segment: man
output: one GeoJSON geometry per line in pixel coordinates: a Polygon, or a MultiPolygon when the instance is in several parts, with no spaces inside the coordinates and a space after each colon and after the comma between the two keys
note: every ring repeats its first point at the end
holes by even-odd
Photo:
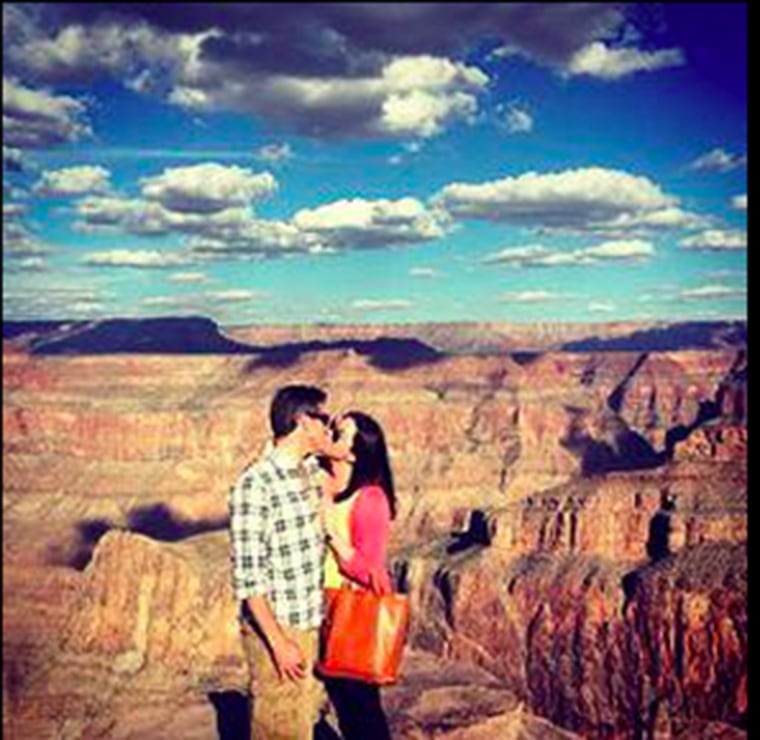
{"type": "Polygon", "coordinates": [[[251,723],[253,739],[310,740],[326,696],[322,685],[313,674],[318,648],[318,629],[323,615],[322,570],[325,547],[319,512],[318,466],[313,453],[329,453],[332,443],[328,429],[329,417],[322,409],[327,397],[322,389],[294,384],[278,390],[271,404],[270,419],[274,442],[260,460],[247,468],[229,493],[234,591],[241,604],[241,630],[250,673],[252,700],[251,723]]]}

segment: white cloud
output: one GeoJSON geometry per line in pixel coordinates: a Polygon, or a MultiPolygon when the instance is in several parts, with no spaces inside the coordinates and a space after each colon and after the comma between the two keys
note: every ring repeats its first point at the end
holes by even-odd
{"type": "Polygon", "coordinates": [[[354,310],[371,312],[374,311],[397,310],[402,310],[410,308],[413,304],[411,301],[403,299],[386,299],[382,300],[370,299],[361,299],[352,301],[351,306],[354,310]]]}
{"type": "Polygon", "coordinates": [[[106,309],[105,304],[97,301],[82,301],[80,300],[68,305],[63,313],[74,318],[96,318],[104,313],[106,309]]]}
{"type": "Polygon", "coordinates": [[[501,302],[520,303],[528,304],[533,303],[541,303],[555,301],[561,299],[563,295],[542,290],[530,290],[526,291],[508,292],[503,294],[500,298],[501,302]]]}
{"type": "Polygon", "coordinates": [[[533,118],[529,112],[523,108],[518,107],[516,104],[511,104],[505,112],[504,119],[507,128],[510,133],[527,133],[533,130],[534,122],[533,118]]]}
{"type": "Polygon", "coordinates": [[[727,172],[747,165],[747,156],[730,153],[721,148],[715,148],[699,157],[689,165],[690,169],[697,170],[721,172],[727,172]]]}
{"type": "Polygon", "coordinates": [[[77,277],[69,273],[64,275],[60,271],[46,270],[29,277],[29,282],[25,282],[25,274],[19,273],[14,279],[14,290],[3,291],[3,302],[5,313],[19,319],[35,319],[96,317],[104,312],[107,301],[112,298],[112,293],[100,287],[91,287],[95,280],[90,279],[87,287],[76,284],[77,277]]]}
{"type": "Polygon", "coordinates": [[[23,199],[28,197],[29,193],[27,189],[23,187],[17,187],[16,185],[12,185],[6,180],[3,184],[3,198],[10,198],[23,199]]]}
{"type": "Polygon", "coordinates": [[[600,227],[600,231],[616,231],[621,232],[646,231],[661,229],[690,229],[705,228],[711,223],[709,218],[692,212],[686,211],[676,206],[669,206],[661,209],[638,213],[629,213],[623,214],[600,227]]]}
{"type": "Polygon", "coordinates": [[[169,232],[168,214],[161,205],[137,199],[126,199],[110,196],[88,196],[78,201],[75,206],[75,212],[81,220],[74,223],[73,229],[83,231],[96,231],[101,228],[108,230],[121,229],[128,233],[140,235],[160,235],[169,232]]]}
{"type": "Polygon", "coordinates": [[[446,122],[452,118],[463,118],[472,121],[477,109],[476,97],[460,92],[444,94],[422,90],[413,90],[403,93],[392,93],[382,103],[381,123],[376,128],[394,135],[413,135],[427,138],[441,133],[446,122]]]}
{"type": "Polygon", "coordinates": [[[540,260],[553,252],[542,245],[528,245],[521,247],[514,247],[506,248],[499,252],[487,256],[481,261],[485,264],[521,264],[530,263],[536,260],[540,260]]]}
{"type": "Polygon", "coordinates": [[[731,204],[734,209],[738,210],[747,211],[747,194],[743,194],[732,197],[731,204]]]}
{"type": "Polygon", "coordinates": [[[136,92],[149,92],[165,83],[163,79],[192,74],[197,68],[201,44],[215,32],[211,29],[198,33],[165,33],[144,22],[120,22],[114,20],[95,24],[71,24],[47,36],[40,28],[32,30],[22,44],[9,43],[6,54],[9,61],[22,68],[35,79],[44,79],[50,83],[81,82],[108,73],[136,92]]]}
{"type": "Polygon", "coordinates": [[[629,47],[611,48],[601,41],[596,41],[577,51],[564,72],[570,76],[584,75],[607,80],[616,80],[643,71],[652,71],[665,68],[684,65],[685,61],[682,51],[678,49],[664,49],[651,52],[629,47]]]}
{"type": "Polygon", "coordinates": [[[14,171],[19,172],[25,170],[25,161],[24,154],[21,149],[16,148],[3,145],[3,169],[9,171],[14,171]]]}
{"type": "Polygon", "coordinates": [[[292,220],[293,225],[301,230],[323,238],[334,247],[372,248],[395,244],[415,243],[438,238],[445,234],[444,225],[437,213],[430,211],[415,198],[408,197],[397,200],[379,200],[371,201],[359,198],[338,201],[313,209],[304,209],[297,212],[292,220]]]}
{"type": "Polygon", "coordinates": [[[169,296],[146,296],[141,299],[141,304],[152,307],[178,307],[182,305],[186,302],[183,297],[169,296]]]}
{"type": "Polygon", "coordinates": [[[305,253],[319,246],[328,249],[320,236],[306,233],[288,222],[255,219],[248,208],[229,208],[213,213],[198,213],[171,211],[159,203],[136,199],[90,196],[77,202],[75,211],[80,220],[73,225],[76,230],[87,232],[94,231],[123,232],[142,236],[167,234],[173,232],[189,235],[187,246],[194,255],[208,259],[281,255],[300,252],[305,253]]]}
{"type": "Polygon", "coordinates": [[[274,143],[260,147],[256,154],[257,158],[263,161],[270,163],[275,164],[292,159],[294,155],[293,151],[288,143],[274,143]]]}
{"type": "Polygon", "coordinates": [[[388,157],[387,162],[392,165],[397,166],[406,163],[414,155],[418,154],[423,148],[424,142],[417,140],[401,143],[402,151],[388,157]]]}
{"type": "Polygon", "coordinates": [[[3,143],[14,149],[20,150],[25,149],[45,148],[60,144],[77,141],[92,134],[91,129],[84,119],[85,105],[72,97],[63,95],[57,96],[45,90],[35,90],[25,87],[14,79],[3,77],[3,143]]]}
{"type": "Polygon", "coordinates": [[[41,257],[35,256],[30,257],[24,257],[6,261],[4,265],[5,270],[13,272],[17,271],[32,272],[43,272],[49,269],[47,261],[41,257]]]}
{"type": "Polygon", "coordinates": [[[114,249],[113,250],[94,252],[82,258],[82,262],[87,265],[97,267],[121,267],[155,269],[171,268],[186,264],[191,261],[188,257],[175,254],[149,250],[114,249]]]}
{"type": "Polygon", "coordinates": [[[149,200],[158,202],[168,210],[174,211],[207,214],[224,210],[235,206],[248,205],[252,201],[270,195],[276,189],[276,180],[269,172],[255,173],[250,170],[236,166],[227,166],[214,163],[206,163],[197,165],[167,169],[160,175],[141,179],[142,195],[149,200]]]}
{"type": "Polygon", "coordinates": [[[714,284],[691,289],[685,289],[680,292],[680,297],[684,299],[706,300],[713,299],[722,299],[746,297],[746,288],[736,287],[732,287],[718,284],[714,284]]]}
{"type": "Polygon", "coordinates": [[[398,58],[386,65],[382,72],[382,78],[385,96],[381,108],[380,128],[388,133],[426,138],[440,133],[447,122],[453,118],[472,119],[477,110],[477,100],[474,93],[485,88],[489,79],[479,68],[437,57],[422,55],[398,58]]]}
{"type": "Polygon", "coordinates": [[[727,268],[715,270],[706,273],[706,277],[713,279],[722,279],[727,278],[742,277],[746,279],[747,272],[745,269],[727,268]]]}
{"type": "Polygon", "coordinates": [[[613,262],[624,262],[637,261],[650,258],[655,254],[654,246],[645,240],[631,239],[604,242],[595,246],[565,251],[550,249],[541,245],[529,245],[521,247],[509,248],[483,258],[482,264],[493,264],[512,265],[520,267],[552,267],[592,265],[613,262]]]}
{"type": "Polygon", "coordinates": [[[489,78],[476,67],[428,55],[394,57],[372,74],[363,76],[321,76],[311,73],[302,76],[284,73],[267,75],[248,71],[244,78],[218,76],[220,71],[210,66],[204,68],[208,80],[201,75],[187,84],[178,84],[170,94],[170,102],[199,110],[227,109],[261,116],[272,119],[310,136],[333,138],[371,137],[388,138],[412,137],[427,138],[438,134],[454,120],[471,120],[477,111],[477,94],[483,90],[489,78]]]}
{"type": "Polygon", "coordinates": [[[609,302],[597,301],[593,301],[588,304],[588,308],[589,312],[596,313],[607,313],[612,312],[616,309],[615,304],[609,302]]]}
{"type": "Polygon", "coordinates": [[[27,212],[28,208],[26,204],[13,202],[9,203],[3,202],[3,219],[7,221],[10,220],[15,220],[21,217],[27,212]]]}
{"type": "Polygon", "coordinates": [[[47,254],[50,250],[48,246],[37,238],[19,218],[23,212],[17,204],[4,204],[3,225],[3,255],[15,257],[27,257],[47,254]],[[6,210],[6,206],[12,207],[10,212],[6,210]]]}
{"type": "Polygon", "coordinates": [[[35,192],[44,196],[57,197],[90,193],[102,193],[110,190],[110,172],[102,166],[90,166],[84,165],[43,172],[41,178],[34,187],[35,192]]]}
{"type": "Polygon", "coordinates": [[[168,102],[184,108],[203,110],[212,107],[212,103],[211,96],[199,88],[195,88],[183,85],[177,85],[170,93],[167,98],[168,102]]]}
{"type": "Polygon", "coordinates": [[[212,218],[193,225],[192,232],[186,223],[183,228],[186,232],[195,234],[188,242],[188,246],[193,253],[208,259],[229,258],[255,259],[264,256],[281,256],[302,253],[317,253],[320,249],[326,252],[329,248],[319,236],[306,233],[291,223],[279,221],[257,220],[246,213],[238,219],[231,219],[226,223],[214,224],[212,218]]]}
{"type": "MultiPolygon", "coordinates": [[[[416,243],[438,238],[446,233],[446,215],[427,208],[414,198],[403,198],[395,201],[354,199],[333,202],[317,208],[298,211],[290,221],[263,220],[255,218],[247,208],[232,207],[210,213],[170,210],[162,203],[137,199],[90,196],[76,202],[75,211],[79,219],[73,226],[80,231],[120,230],[139,235],[159,235],[175,232],[191,235],[187,245],[193,254],[207,259],[285,255],[298,253],[329,254],[345,248],[357,249],[380,248],[391,245],[416,243]]],[[[181,195],[186,198],[194,197],[196,207],[202,196],[194,189],[188,189],[181,195]]],[[[174,206],[176,199],[166,198],[174,206]]]]}
{"type": "Polygon", "coordinates": [[[268,294],[256,291],[241,289],[229,289],[218,291],[210,291],[204,294],[204,295],[211,300],[226,303],[233,303],[246,302],[260,299],[267,296],[268,294]]]}
{"type": "Polygon", "coordinates": [[[441,274],[439,271],[433,268],[423,267],[412,267],[409,271],[409,275],[413,277],[424,278],[438,278],[441,274]]]}
{"type": "Polygon", "coordinates": [[[563,3],[371,4],[317,3],[300,6],[298,23],[283,23],[282,18],[262,4],[200,6],[183,14],[151,4],[124,4],[86,9],[70,3],[60,11],[43,4],[14,4],[4,11],[4,61],[14,73],[50,84],[79,83],[107,75],[141,94],[164,95],[170,102],[202,110],[242,111],[311,135],[325,137],[399,137],[412,132],[423,137],[436,135],[455,122],[469,119],[477,112],[477,96],[485,89],[486,75],[475,67],[455,61],[485,37],[538,64],[560,71],[613,78],[683,62],[679,50],[608,49],[601,41],[616,38],[628,43],[643,40],[643,35],[631,32],[635,21],[626,5],[606,3],[563,3]]]}
{"type": "Polygon", "coordinates": [[[208,278],[204,273],[198,272],[179,272],[169,276],[169,280],[176,283],[189,284],[203,283],[208,282],[208,278]]]}
{"type": "Polygon", "coordinates": [[[593,247],[589,247],[579,251],[584,256],[592,259],[609,260],[622,260],[648,258],[654,255],[654,246],[649,242],[637,239],[626,240],[609,241],[593,247]]]}
{"type": "Polygon", "coordinates": [[[534,172],[480,184],[453,183],[444,187],[434,199],[435,203],[448,210],[454,217],[486,220],[552,229],[573,229],[588,230],[619,227],[621,219],[642,219],[667,209],[677,207],[677,198],[665,194],[660,187],[645,177],[598,167],[590,167],[543,174],[534,172]]]}
{"type": "Polygon", "coordinates": [[[682,248],[709,251],[743,250],[747,248],[747,232],[742,230],[734,229],[729,230],[711,229],[681,240],[680,244],[682,248]]]}
{"type": "MultiPolygon", "coordinates": [[[[245,241],[251,249],[257,242],[261,251],[281,249],[286,245],[280,243],[283,239],[281,223],[256,220],[247,207],[232,207],[212,213],[172,211],[157,202],[135,199],[124,199],[110,196],[106,197],[89,196],[75,203],[75,212],[80,220],[74,223],[73,229],[85,232],[112,232],[121,230],[127,233],[144,236],[159,235],[175,232],[197,236],[207,242],[229,247],[230,251],[241,241],[245,241]]],[[[290,231],[298,231],[291,227],[290,231]]]]}
{"type": "MultiPolygon", "coordinates": [[[[629,27],[624,7],[607,4],[522,5],[507,3],[469,3],[465,5],[397,4],[381,7],[369,3],[355,6],[315,4],[299,8],[299,22],[283,25],[282,20],[258,5],[235,8],[224,6],[206,7],[186,13],[173,13],[151,6],[121,5],[117,16],[111,7],[82,11],[72,6],[59,13],[37,8],[33,12],[14,4],[3,13],[9,60],[42,78],[77,78],[108,70],[123,80],[145,67],[162,69],[171,77],[204,82],[210,87],[224,79],[242,82],[252,70],[320,76],[330,73],[342,77],[370,67],[402,50],[415,56],[435,52],[454,55],[486,34],[536,62],[560,68],[579,49],[596,40],[618,36],[629,27]],[[201,56],[197,38],[192,46],[191,38],[205,34],[218,44],[205,44],[201,56]],[[193,53],[181,56],[188,46],[193,53]]],[[[628,31],[625,41],[639,40],[628,31]]]]}

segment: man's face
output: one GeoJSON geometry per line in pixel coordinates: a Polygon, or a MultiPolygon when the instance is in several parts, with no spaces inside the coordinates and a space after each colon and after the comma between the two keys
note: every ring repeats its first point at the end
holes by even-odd
{"type": "Polygon", "coordinates": [[[316,411],[302,414],[300,422],[309,447],[311,452],[323,452],[329,449],[332,444],[332,440],[329,428],[330,417],[321,404],[316,411]]]}

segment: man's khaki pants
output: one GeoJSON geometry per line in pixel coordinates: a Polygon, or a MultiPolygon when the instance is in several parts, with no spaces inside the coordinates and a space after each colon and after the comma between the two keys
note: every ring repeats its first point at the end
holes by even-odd
{"type": "Polygon", "coordinates": [[[327,696],[323,684],[314,676],[313,669],[318,657],[319,630],[302,631],[283,626],[284,633],[298,643],[307,661],[307,674],[305,678],[294,681],[279,678],[270,653],[264,641],[249,622],[243,619],[241,623],[242,637],[249,669],[252,706],[250,715],[252,740],[312,740],[313,726],[320,720],[320,715],[327,705],[327,696]]]}

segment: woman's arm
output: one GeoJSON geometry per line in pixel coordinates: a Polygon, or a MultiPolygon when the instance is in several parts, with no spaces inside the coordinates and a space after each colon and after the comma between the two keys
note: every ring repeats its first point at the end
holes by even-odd
{"type": "MultiPolygon", "coordinates": [[[[343,555],[335,548],[340,569],[346,576],[362,585],[381,591],[390,590],[390,581],[385,564],[387,544],[390,530],[390,508],[386,495],[379,486],[371,486],[361,490],[351,515],[351,538],[352,552],[345,548],[343,555]]],[[[345,544],[340,542],[339,547],[345,544]]]]}

